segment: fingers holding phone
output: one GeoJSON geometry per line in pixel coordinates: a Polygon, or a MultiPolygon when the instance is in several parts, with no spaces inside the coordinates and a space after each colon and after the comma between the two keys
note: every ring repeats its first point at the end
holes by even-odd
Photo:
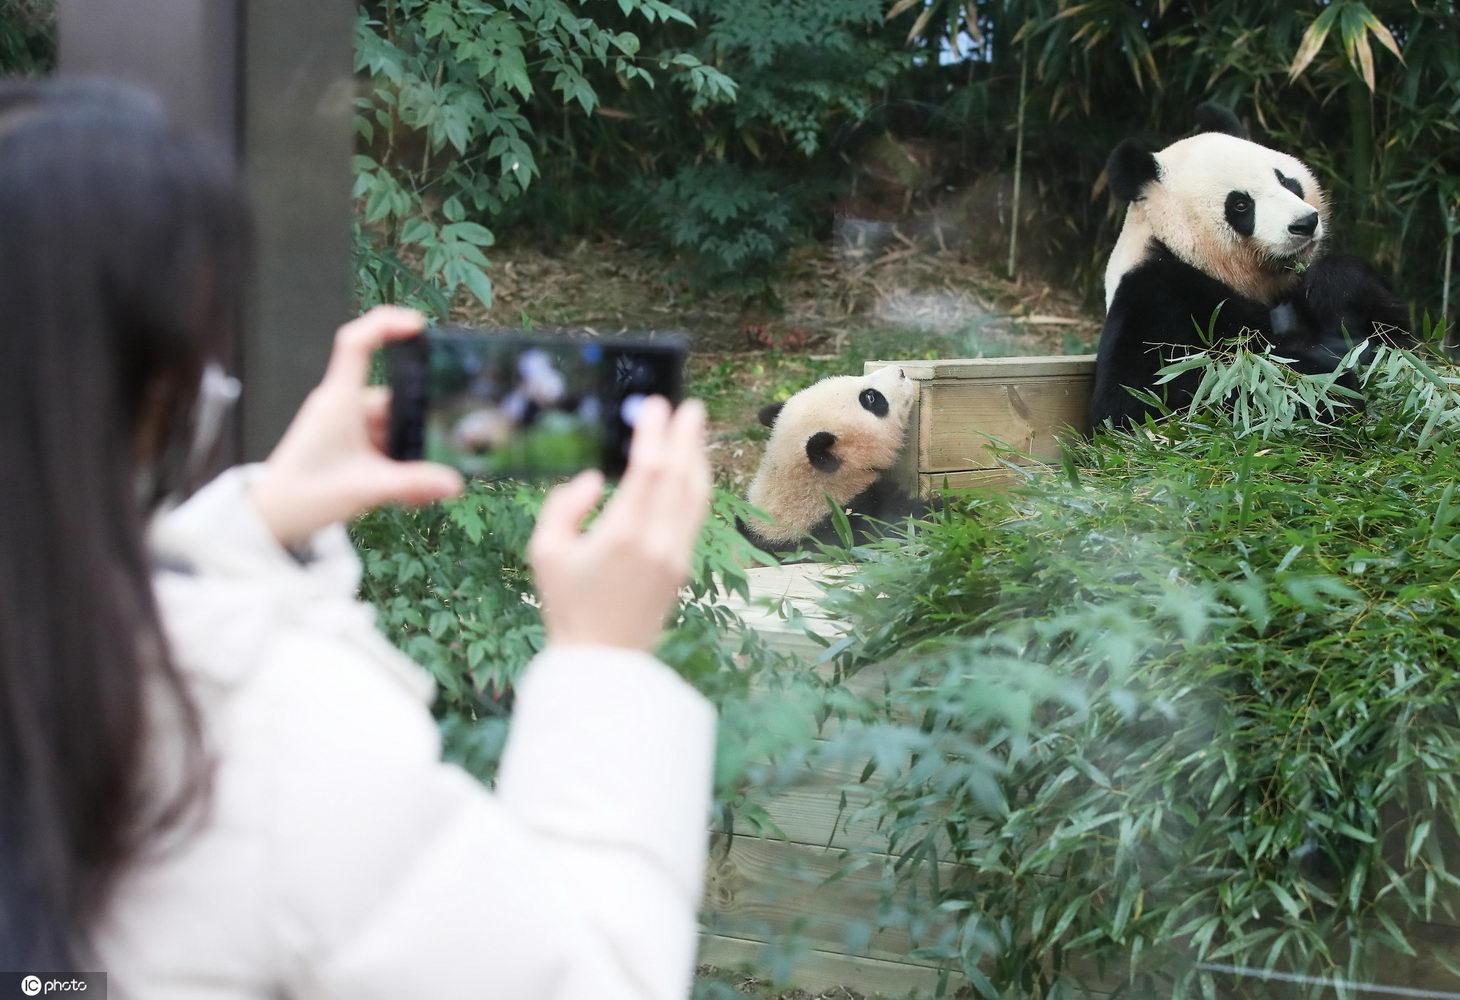
{"type": "Polygon", "coordinates": [[[706,410],[697,400],[686,403],[671,414],[669,404],[659,397],[646,400],[637,420],[627,469],[618,490],[593,525],[585,532],[582,527],[602,493],[603,477],[599,472],[586,472],[550,493],[528,551],[550,645],[598,645],[647,650],[656,645],[690,571],[694,545],[708,511],[710,473],[705,447],[706,410]]]}
{"type": "Polygon", "coordinates": [[[425,331],[423,317],[414,311],[382,306],[340,329],[324,378],[308,398],[250,489],[254,506],[275,537],[288,547],[302,543],[320,529],[385,503],[425,504],[460,493],[464,476],[543,478],[593,468],[553,491],[544,507],[530,552],[551,643],[652,648],[688,574],[695,541],[708,509],[710,473],[705,446],[705,410],[697,401],[670,409],[680,390],[685,349],[677,340],[578,340],[521,334],[485,335],[467,331],[425,331]],[[373,354],[386,347],[391,388],[367,386],[373,354]],[[619,489],[593,527],[585,533],[583,524],[601,499],[605,479],[622,477],[619,489]]]}
{"type": "Polygon", "coordinates": [[[381,306],[339,329],[324,378],[308,397],[251,487],[250,496],[256,511],[275,537],[286,546],[300,545],[320,529],[351,518],[371,508],[388,503],[421,505],[459,494],[464,484],[458,471],[438,463],[392,461],[385,453],[390,391],[366,385],[373,353],[388,343],[418,338],[425,326],[424,316],[412,310],[381,306]]]}

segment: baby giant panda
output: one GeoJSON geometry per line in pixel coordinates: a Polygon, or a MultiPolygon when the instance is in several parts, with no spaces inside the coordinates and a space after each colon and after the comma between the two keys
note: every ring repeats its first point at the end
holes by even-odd
{"type": "Polygon", "coordinates": [[[759,421],[772,429],[764,457],[747,495],[748,502],[771,517],[771,521],[739,522],[740,531],[759,547],[770,552],[794,551],[809,539],[834,544],[838,541],[827,500],[847,511],[858,544],[877,534],[875,521],[893,522],[925,512],[926,507],[900,489],[888,474],[902,450],[917,389],[901,368],[885,367],[865,376],[840,376],[823,379],[781,403],[763,408],[759,421]]]}
{"type": "Polygon", "coordinates": [[[1176,355],[1198,349],[1214,313],[1216,342],[1235,340],[1245,328],[1266,339],[1280,356],[1292,359],[1297,369],[1310,374],[1331,371],[1354,343],[1376,335],[1404,347],[1414,342],[1401,328],[1408,323],[1408,311],[1374,269],[1354,257],[1320,255],[1329,230],[1328,207],[1322,189],[1306,164],[1293,157],[1250,141],[1232,113],[1209,104],[1197,109],[1201,132],[1154,153],[1133,140],[1123,141],[1110,156],[1108,176],[1114,196],[1131,203],[1105,276],[1107,315],[1100,339],[1091,412],[1092,426],[1110,418],[1119,427],[1144,419],[1150,408],[1130,395],[1126,387],[1163,392],[1173,408],[1190,401],[1201,375],[1192,371],[1155,390],[1156,373],[1176,355]]]}

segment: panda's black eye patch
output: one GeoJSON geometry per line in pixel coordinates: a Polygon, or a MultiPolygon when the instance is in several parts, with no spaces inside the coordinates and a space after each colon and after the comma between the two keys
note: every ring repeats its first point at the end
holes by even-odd
{"type": "Polygon", "coordinates": [[[1225,206],[1226,219],[1233,229],[1243,236],[1249,237],[1253,235],[1255,228],[1255,206],[1250,196],[1243,192],[1233,191],[1227,195],[1225,206]]]}
{"type": "Polygon", "coordinates": [[[1280,170],[1274,170],[1280,185],[1300,198],[1305,198],[1303,186],[1297,179],[1285,176],[1280,170]]]}
{"type": "Polygon", "coordinates": [[[860,406],[879,418],[889,415],[889,405],[885,395],[875,389],[869,388],[862,391],[859,397],[860,406]]]}

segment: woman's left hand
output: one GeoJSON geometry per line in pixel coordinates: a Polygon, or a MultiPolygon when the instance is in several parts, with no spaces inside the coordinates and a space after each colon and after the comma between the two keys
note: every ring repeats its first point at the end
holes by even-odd
{"type": "Polygon", "coordinates": [[[274,536],[285,546],[299,546],[319,530],[385,504],[423,505],[460,494],[463,488],[462,476],[450,467],[424,462],[396,462],[385,455],[390,390],[366,385],[372,356],[385,343],[422,334],[426,319],[418,312],[398,307],[380,306],[338,330],[325,377],[308,397],[251,487],[251,501],[274,536]]]}

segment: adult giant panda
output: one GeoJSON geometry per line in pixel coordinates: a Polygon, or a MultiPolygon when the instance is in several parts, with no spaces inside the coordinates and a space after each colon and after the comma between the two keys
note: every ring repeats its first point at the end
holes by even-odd
{"type": "Polygon", "coordinates": [[[917,389],[901,368],[888,366],[864,376],[839,376],[823,379],[783,402],[764,407],[759,416],[761,423],[772,429],[765,453],[747,495],[747,501],[770,517],[770,521],[740,522],[740,531],[759,547],[769,552],[793,552],[810,540],[834,544],[838,541],[827,500],[847,512],[856,543],[876,536],[880,522],[893,522],[925,512],[927,508],[900,488],[890,474],[902,450],[917,389]]]}
{"type": "MultiPolygon", "coordinates": [[[[1092,426],[1108,419],[1119,427],[1142,420],[1151,409],[1125,389],[1155,389],[1156,374],[1174,355],[1201,348],[1210,322],[1215,341],[1231,341],[1250,329],[1306,374],[1330,372],[1355,342],[1375,336],[1406,347],[1414,341],[1404,332],[1409,313],[1380,275],[1358,258],[1321,254],[1330,226],[1325,194],[1309,168],[1297,158],[1252,142],[1231,112],[1208,104],[1198,109],[1199,133],[1154,152],[1130,138],[1116,147],[1106,168],[1112,193],[1130,205],[1105,275],[1107,314],[1100,340],[1091,410],[1092,426]]],[[[1189,402],[1201,376],[1192,371],[1159,388],[1173,407],[1189,402]]]]}

